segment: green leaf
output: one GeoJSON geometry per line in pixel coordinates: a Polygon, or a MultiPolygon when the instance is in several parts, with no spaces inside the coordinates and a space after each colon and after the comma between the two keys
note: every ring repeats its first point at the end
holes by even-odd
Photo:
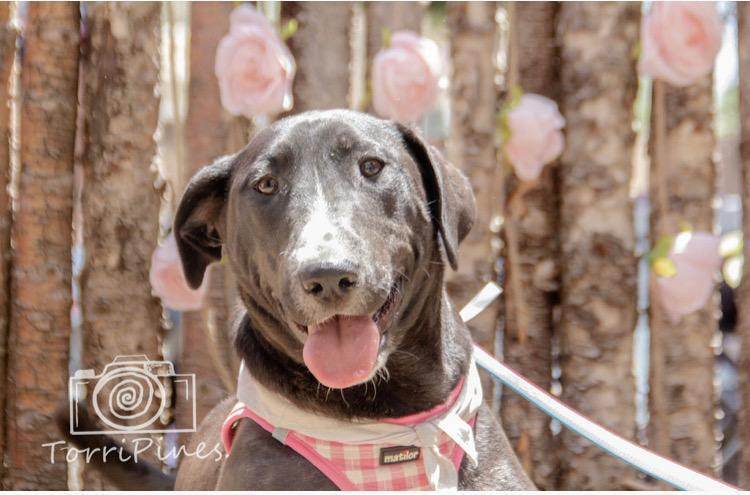
{"type": "Polygon", "coordinates": [[[719,248],[720,257],[726,258],[742,254],[744,243],[743,235],[741,230],[735,230],[726,233],[721,238],[719,248]]]}
{"type": "Polygon", "coordinates": [[[508,112],[505,110],[501,110],[498,114],[496,128],[497,133],[500,143],[503,144],[509,139],[510,135],[510,129],[508,121],[508,112]]]}
{"type": "Polygon", "coordinates": [[[513,84],[509,89],[509,93],[508,98],[510,109],[514,108],[520,103],[520,99],[523,94],[523,90],[521,86],[517,84],[513,84]]]}
{"type": "Polygon", "coordinates": [[[282,41],[286,41],[292,37],[297,31],[299,26],[297,19],[291,19],[281,28],[280,35],[282,41]]]}
{"type": "Polygon", "coordinates": [[[368,108],[372,102],[373,96],[372,86],[370,81],[367,81],[364,89],[364,93],[360,102],[357,109],[362,112],[366,112],[368,108]]]}
{"type": "Polygon", "coordinates": [[[392,33],[389,27],[383,27],[381,30],[381,43],[383,48],[389,48],[391,45],[392,33]]]}
{"type": "Polygon", "coordinates": [[[520,99],[523,94],[522,86],[515,84],[510,87],[505,100],[498,113],[496,123],[496,131],[501,145],[509,139],[511,133],[508,118],[509,112],[520,103],[520,99]]]}
{"type": "Polygon", "coordinates": [[[744,262],[744,256],[740,254],[738,255],[732,256],[726,259],[722,267],[722,274],[724,279],[729,286],[734,289],[738,288],[741,282],[744,262]]]}
{"type": "Polygon", "coordinates": [[[667,258],[674,242],[674,236],[668,235],[664,235],[659,238],[654,246],[648,255],[649,264],[653,265],[656,260],[660,258],[667,258]]]}
{"type": "Polygon", "coordinates": [[[642,51],[642,47],[640,41],[636,43],[632,47],[631,51],[631,55],[634,60],[638,60],[640,58],[642,51]]]}
{"type": "Polygon", "coordinates": [[[657,257],[652,263],[652,269],[658,276],[663,277],[671,277],[677,274],[677,270],[675,264],[670,258],[666,257],[657,257]]]}

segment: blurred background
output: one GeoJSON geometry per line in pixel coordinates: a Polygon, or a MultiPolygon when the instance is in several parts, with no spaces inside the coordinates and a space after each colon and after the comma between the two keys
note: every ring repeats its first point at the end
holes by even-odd
{"type": "MultiPolygon", "coordinates": [[[[265,2],[247,3],[129,2],[0,3],[0,133],[7,137],[0,147],[0,471],[4,489],[112,489],[78,459],[52,463],[44,443],[61,440],[52,416],[68,400],[68,377],[80,369],[100,371],[118,355],[136,354],[173,362],[178,373],[196,373],[198,420],[234,389],[238,362],[231,344],[231,325],[238,308],[233,280],[224,264],[215,264],[199,292],[185,289],[170,234],[172,214],[191,175],[217,157],[241,149],[259,129],[286,115],[315,109],[351,108],[414,124],[470,178],[477,198],[478,220],[460,251],[460,270],[449,275],[449,291],[460,308],[489,280],[503,286],[503,296],[470,324],[476,342],[542,387],[609,429],[690,467],[750,489],[750,284],[743,283],[743,239],[750,223],[742,208],[750,199],[750,4],[720,1],[682,9],[648,2],[265,2]],[[276,43],[244,45],[235,22],[260,22],[257,32],[276,43]],[[262,14],[262,21],[242,21],[236,11],[262,14]],[[403,30],[418,38],[404,41],[403,30]]],[[[487,397],[531,478],[542,489],[668,489],[616,460],[484,377],[487,397]]],[[[159,424],[167,432],[150,436],[166,452],[188,439],[174,431],[190,421],[191,407],[169,396],[159,424]]],[[[149,458],[171,471],[180,459],[168,454],[149,458]]]]}

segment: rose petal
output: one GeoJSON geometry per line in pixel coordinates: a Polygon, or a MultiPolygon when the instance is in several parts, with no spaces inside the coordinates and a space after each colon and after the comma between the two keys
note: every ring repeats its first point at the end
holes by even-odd
{"type": "Polygon", "coordinates": [[[417,120],[436,103],[439,92],[439,84],[443,69],[442,58],[437,44],[433,41],[409,31],[399,31],[392,35],[390,47],[379,51],[373,59],[372,74],[373,106],[376,113],[383,117],[405,122],[412,122],[417,120]]]}
{"type": "Polygon", "coordinates": [[[715,276],[721,265],[721,258],[718,251],[720,240],[718,236],[705,232],[683,232],[676,237],[668,257],[674,263],[676,274],[669,277],[656,277],[658,300],[673,322],[677,322],[681,317],[703,308],[715,291],[715,276]]]}
{"type": "Polygon", "coordinates": [[[503,147],[504,151],[516,174],[521,180],[528,181],[537,179],[545,165],[555,160],[562,153],[564,146],[564,138],[561,130],[565,122],[555,102],[543,96],[534,94],[523,94],[520,99],[518,105],[508,113],[508,123],[510,135],[503,147]]]}
{"type": "Polygon", "coordinates": [[[233,115],[242,115],[248,118],[263,115],[274,115],[291,108],[291,90],[296,69],[296,65],[290,51],[264,16],[248,5],[242,5],[234,10],[230,19],[230,32],[219,42],[215,59],[215,73],[219,81],[220,97],[223,107],[233,115]]]}
{"type": "Polygon", "coordinates": [[[161,245],[157,246],[152,255],[149,278],[154,295],[160,298],[164,306],[176,311],[191,311],[200,309],[203,305],[205,297],[207,283],[205,278],[203,283],[198,289],[194,290],[189,287],[185,278],[174,235],[170,234],[161,245]]]}
{"type": "Polygon", "coordinates": [[[644,17],[641,33],[642,56],[639,65],[639,71],[654,78],[663,80],[675,86],[685,86],[693,83],[710,72],[720,48],[723,28],[716,6],[710,2],[653,2],[649,13],[644,17]]]}

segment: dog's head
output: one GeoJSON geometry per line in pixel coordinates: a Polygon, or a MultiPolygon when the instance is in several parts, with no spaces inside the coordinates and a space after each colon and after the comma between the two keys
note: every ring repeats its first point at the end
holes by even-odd
{"type": "Polygon", "coordinates": [[[245,303],[260,322],[266,338],[297,361],[303,361],[318,381],[330,387],[343,388],[370,380],[403,338],[399,323],[404,307],[421,291],[415,280],[435,271],[435,262],[444,259],[455,269],[458,245],[471,228],[475,213],[474,199],[468,181],[433,148],[409,128],[352,111],[310,112],[282,120],[260,132],[242,152],[222,158],[201,170],[190,182],[177,211],[174,229],[186,277],[192,288],[201,285],[208,264],[225,256],[235,274],[245,303]]]}

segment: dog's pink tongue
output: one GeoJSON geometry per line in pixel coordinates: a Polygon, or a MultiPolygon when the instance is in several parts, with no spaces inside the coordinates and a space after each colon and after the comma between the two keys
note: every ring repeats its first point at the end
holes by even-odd
{"type": "Polygon", "coordinates": [[[308,327],[308,337],[304,345],[303,354],[304,361],[311,373],[324,385],[334,388],[346,388],[362,382],[368,378],[376,363],[380,341],[379,330],[370,316],[338,316],[320,325],[312,325],[308,327]]]}

